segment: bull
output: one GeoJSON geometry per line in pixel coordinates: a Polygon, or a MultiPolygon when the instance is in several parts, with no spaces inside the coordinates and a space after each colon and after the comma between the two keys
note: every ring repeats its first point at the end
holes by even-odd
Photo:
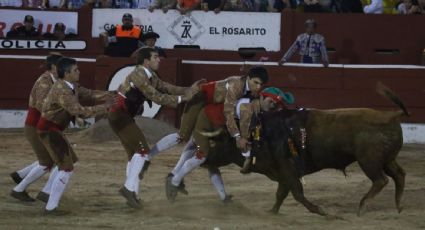
{"type": "MultiPolygon", "coordinates": [[[[305,206],[310,212],[325,216],[329,214],[320,207],[308,200],[304,195],[303,186],[300,180],[303,176],[329,168],[340,170],[345,173],[346,167],[357,161],[365,175],[372,181],[372,186],[360,201],[357,214],[362,215],[366,210],[368,203],[388,184],[388,176],[395,182],[395,202],[398,212],[402,212],[401,200],[405,183],[405,172],[396,160],[403,143],[402,131],[400,121],[403,116],[410,116],[399,97],[388,88],[378,82],[377,92],[400,107],[400,111],[379,111],[367,108],[355,108],[324,110],[313,109],[304,111],[285,110],[263,114],[258,120],[261,125],[261,131],[260,138],[252,142],[252,152],[255,156],[256,161],[252,168],[253,172],[263,174],[272,180],[278,182],[275,202],[270,212],[277,214],[286,196],[291,192],[295,200],[305,206]],[[287,140],[292,136],[290,124],[295,122],[287,122],[291,119],[297,121],[305,128],[307,136],[305,144],[305,149],[300,156],[303,162],[301,171],[294,161],[294,157],[290,154],[291,150],[287,140]]],[[[211,138],[211,151],[204,165],[213,170],[219,167],[234,163],[242,167],[244,159],[234,141],[226,132],[218,131],[211,132],[205,131],[198,131],[211,138]]],[[[299,150],[301,144],[296,142],[299,150]]]]}

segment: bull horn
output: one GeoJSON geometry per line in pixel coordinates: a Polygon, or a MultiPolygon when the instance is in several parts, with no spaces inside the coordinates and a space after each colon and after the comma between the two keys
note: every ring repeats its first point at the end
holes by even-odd
{"type": "Polygon", "coordinates": [[[201,135],[211,138],[211,137],[215,137],[219,135],[224,131],[223,128],[219,128],[213,131],[198,131],[201,135]]]}

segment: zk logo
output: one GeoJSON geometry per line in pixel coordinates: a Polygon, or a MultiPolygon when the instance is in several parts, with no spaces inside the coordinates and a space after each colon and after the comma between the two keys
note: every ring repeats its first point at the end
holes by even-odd
{"type": "Polygon", "coordinates": [[[194,44],[199,37],[205,32],[205,28],[193,17],[191,16],[187,16],[181,15],[183,16],[178,17],[167,29],[178,41],[180,44],[185,45],[190,45],[194,44]]]}
{"type": "Polygon", "coordinates": [[[181,38],[191,38],[191,37],[190,33],[189,33],[192,26],[191,24],[190,26],[190,21],[184,21],[182,27],[184,28],[183,33],[182,32],[181,38]]]}

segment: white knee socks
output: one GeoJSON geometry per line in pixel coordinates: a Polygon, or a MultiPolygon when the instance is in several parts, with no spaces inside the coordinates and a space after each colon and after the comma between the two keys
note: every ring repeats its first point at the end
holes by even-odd
{"type": "Polygon", "coordinates": [[[48,167],[39,165],[37,161],[37,165],[33,166],[31,170],[18,185],[13,188],[14,191],[18,192],[22,192],[32,183],[38,179],[42,176],[47,172],[47,168],[48,167]]]}
{"type": "Polygon", "coordinates": [[[61,170],[60,170],[57,175],[54,181],[53,182],[51,191],[48,202],[46,206],[47,211],[48,210],[52,210],[58,207],[59,202],[61,197],[62,196],[71,176],[72,176],[73,172],[68,172],[61,170]]]}

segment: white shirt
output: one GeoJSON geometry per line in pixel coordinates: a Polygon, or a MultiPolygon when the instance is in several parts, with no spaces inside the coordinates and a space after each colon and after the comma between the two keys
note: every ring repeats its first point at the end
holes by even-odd
{"type": "Polygon", "coordinates": [[[143,66],[142,67],[144,70],[149,79],[153,78],[152,77],[152,74],[150,70],[143,66]]]}
{"type": "Polygon", "coordinates": [[[246,92],[249,91],[250,91],[249,84],[248,85],[248,80],[247,78],[245,85],[244,94],[248,93],[246,92]]]}
{"type": "Polygon", "coordinates": [[[397,8],[399,14],[407,14],[407,12],[406,5],[403,3],[401,3],[397,8]]]}
{"type": "Polygon", "coordinates": [[[364,7],[364,13],[369,14],[382,14],[383,12],[383,0],[371,0],[371,4],[364,7]]]}
{"type": "Polygon", "coordinates": [[[146,9],[153,5],[156,2],[153,0],[134,0],[133,7],[133,8],[146,9]]]}
{"type": "Polygon", "coordinates": [[[0,6],[6,6],[17,7],[21,7],[22,5],[22,0],[0,0],[0,6]]]}
{"type": "Polygon", "coordinates": [[[75,90],[73,89],[75,88],[73,84],[65,80],[63,81],[68,85],[71,90],[75,90]]]}
{"type": "Polygon", "coordinates": [[[52,73],[49,73],[54,84],[56,81],[56,79],[52,73]]]}
{"type": "Polygon", "coordinates": [[[236,106],[236,115],[239,120],[240,118],[241,113],[240,108],[242,104],[247,104],[251,102],[250,98],[242,98],[238,100],[236,106]]]}
{"type": "Polygon", "coordinates": [[[61,1],[62,0],[50,0],[48,1],[49,3],[50,8],[55,7],[60,7],[61,1]]]}

